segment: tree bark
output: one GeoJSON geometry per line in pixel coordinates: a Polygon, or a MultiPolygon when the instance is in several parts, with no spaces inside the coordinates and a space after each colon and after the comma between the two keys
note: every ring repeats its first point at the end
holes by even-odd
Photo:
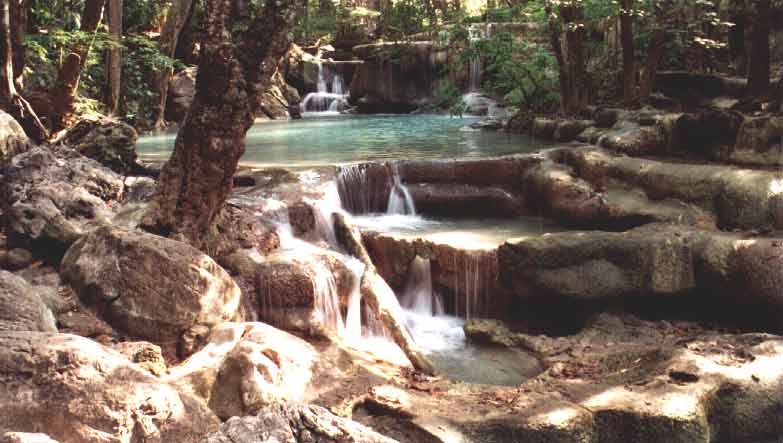
{"type": "MultiPolygon", "coordinates": [[[[60,131],[68,125],[75,111],[74,105],[80,77],[81,70],[85,63],[92,43],[91,41],[78,43],[68,55],[59,70],[56,82],[50,93],[52,112],[50,123],[53,132],[60,131]]],[[[80,31],[85,34],[95,34],[103,13],[105,0],[86,0],[82,16],[80,31]]]]}
{"type": "Polygon", "coordinates": [[[378,273],[361,239],[361,233],[347,222],[344,215],[335,213],[334,218],[335,230],[340,243],[354,256],[364,263],[365,269],[361,283],[361,291],[366,305],[387,328],[395,342],[404,352],[415,369],[428,374],[434,374],[435,370],[432,364],[415,342],[405,326],[404,314],[395,295],[388,285],[378,273]]]}
{"type": "Polygon", "coordinates": [[[765,95],[769,93],[770,81],[770,17],[771,11],[770,4],[770,0],[756,0],[755,5],[755,19],[753,25],[752,36],[752,40],[748,78],[748,91],[749,95],[756,97],[765,95]]]}
{"type": "Polygon", "coordinates": [[[558,63],[560,91],[561,95],[561,113],[568,116],[576,115],[588,105],[590,96],[589,81],[585,65],[584,46],[586,32],[583,21],[583,11],[580,4],[572,3],[563,4],[559,9],[561,27],[554,13],[553,0],[546,0],[546,12],[549,17],[549,25],[550,41],[558,63]]]}
{"type": "Polygon", "coordinates": [[[203,250],[208,249],[216,218],[232,189],[232,183],[239,159],[245,151],[245,134],[253,123],[260,106],[259,98],[269,87],[279,61],[290,45],[289,32],[294,23],[295,13],[304,0],[267,0],[262,12],[252,21],[245,32],[231,32],[234,23],[232,15],[232,0],[207,0],[204,15],[205,33],[202,45],[195,94],[190,110],[179,130],[172,155],[161,171],[157,192],[144,218],[143,224],[148,230],[164,235],[170,235],[189,242],[203,250]]]}
{"type": "Polygon", "coordinates": [[[623,68],[623,94],[625,103],[631,103],[635,101],[636,97],[636,74],[634,54],[633,31],[633,12],[634,0],[620,0],[620,15],[621,37],[623,68]]]}
{"type": "Polygon", "coordinates": [[[27,26],[27,0],[10,0],[10,14],[11,38],[14,84],[18,91],[23,90],[23,76],[25,64],[25,45],[24,45],[27,26]]]}
{"type": "Polygon", "coordinates": [[[10,2],[15,0],[0,0],[0,106],[20,123],[29,137],[36,142],[42,142],[48,138],[48,133],[27,101],[19,95],[14,83],[13,52],[12,35],[10,16],[10,2]]]}
{"type": "MultiPolygon", "coordinates": [[[[191,15],[190,12],[194,5],[193,0],[173,0],[168,12],[164,27],[159,40],[159,46],[161,53],[169,57],[173,58],[176,50],[180,35],[188,20],[191,15]]],[[[169,79],[172,73],[172,68],[160,70],[152,76],[152,88],[157,94],[157,102],[152,110],[151,117],[155,128],[161,128],[166,125],[164,119],[169,83],[169,79]]],[[[231,12],[232,2],[229,2],[227,6],[231,12]]]]}
{"type": "Polygon", "coordinates": [[[110,115],[117,115],[119,108],[121,85],[121,49],[120,45],[122,41],[122,16],[123,0],[107,0],[109,34],[112,40],[117,46],[111,47],[108,51],[106,75],[107,81],[105,96],[105,103],[110,115]]]}
{"type": "Polygon", "coordinates": [[[656,28],[653,33],[649,47],[643,72],[641,78],[639,90],[639,98],[644,99],[648,98],[651,94],[654,88],[658,67],[665,51],[667,36],[665,18],[665,10],[671,7],[671,2],[657,1],[652,5],[655,11],[656,23],[656,28]]]}

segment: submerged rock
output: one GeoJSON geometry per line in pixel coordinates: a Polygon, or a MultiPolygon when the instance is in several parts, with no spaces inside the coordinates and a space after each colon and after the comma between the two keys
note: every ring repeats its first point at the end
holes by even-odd
{"type": "Polygon", "coordinates": [[[210,258],[190,245],[155,235],[112,227],[104,227],[92,231],[73,245],[63,259],[60,270],[63,278],[71,284],[84,302],[94,307],[113,327],[134,337],[142,338],[164,346],[178,345],[180,354],[186,356],[193,352],[188,337],[194,333],[201,335],[201,330],[235,318],[239,308],[240,290],[228,274],[210,258]]]}
{"type": "Polygon", "coordinates": [[[120,174],[127,174],[136,168],[136,143],[138,135],[134,128],[124,122],[108,117],[89,118],[84,117],[69,129],[63,141],[64,144],[85,156],[93,159],[105,166],[120,174]]]}
{"type": "Polygon", "coordinates": [[[203,439],[199,443],[232,443],[236,442],[251,443],[303,443],[313,441],[321,443],[396,443],[396,441],[375,432],[371,429],[348,419],[337,417],[324,408],[317,406],[276,406],[264,410],[256,416],[248,417],[233,417],[221,426],[219,431],[203,439]]]}

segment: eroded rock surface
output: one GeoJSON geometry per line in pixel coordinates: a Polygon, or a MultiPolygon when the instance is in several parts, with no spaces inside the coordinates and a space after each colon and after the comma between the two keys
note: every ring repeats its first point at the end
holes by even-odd
{"type": "Polygon", "coordinates": [[[193,441],[217,429],[219,422],[202,401],[190,395],[181,393],[151,375],[119,354],[87,339],[70,335],[35,332],[0,332],[0,360],[2,367],[0,390],[0,432],[35,432],[44,429],[50,437],[62,443],[139,441],[158,442],[182,442],[193,441]]]}
{"type": "Polygon", "coordinates": [[[21,125],[10,115],[4,111],[0,111],[0,164],[7,162],[16,155],[29,149],[33,145],[21,125]]]}
{"type": "Polygon", "coordinates": [[[22,278],[5,271],[0,271],[0,331],[24,331],[57,332],[53,314],[41,299],[34,289],[22,278]]]}
{"type": "Polygon", "coordinates": [[[136,168],[136,143],[138,135],[135,129],[126,123],[106,117],[98,118],[83,118],[69,129],[63,141],[68,147],[72,148],[86,157],[91,158],[108,167],[119,174],[127,174],[136,168]]]}
{"type": "Polygon", "coordinates": [[[94,307],[114,327],[133,337],[142,338],[167,347],[178,345],[181,356],[192,353],[190,337],[194,334],[199,337],[212,326],[235,318],[239,308],[240,290],[228,274],[209,257],[187,244],[143,232],[126,230],[109,226],[94,230],[74,244],[63,259],[60,271],[63,278],[71,284],[84,302],[94,307]]]}

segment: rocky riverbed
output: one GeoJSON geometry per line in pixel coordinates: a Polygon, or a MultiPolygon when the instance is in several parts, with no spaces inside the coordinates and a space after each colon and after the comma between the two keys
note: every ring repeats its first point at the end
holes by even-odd
{"type": "MultiPolygon", "coordinates": [[[[661,150],[662,142],[641,143],[644,131],[660,133],[669,119],[635,112],[603,124],[598,116],[573,136],[579,140],[530,154],[471,160],[404,161],[302,170],[267,169],[244,173],[215,230],[204,251],[140,230],[139,221],[155,189],[154,172],[137,165],[131,150],[136,132],[112,119],[85,122],[59,146],[33,146],[11,120],[0,135],[2,233],[0,243],[0,399],[0,432],[4,442],[444,442],[776,442],[783,433],[783,337],[783,272],[783,177],[764,160],[774,145],[774,120],[743,119],[729,156],[687,159],[661,150]],[[403,294],[415,263],[428,260],[434,290],[443,297],[447,313],[469,316],[463,332],[470,345],[533,355],[539,368],[515,386],[475,384],[414,370],[399,349],[350,336],[349,316],[357,299],[362,330],[384,332],[368,312],[368,300],[384,303],[382,283],[403,294]],[[344,239],[353,229],[350,217],[331,218],[342,206],[354,213],[384,210],[394,187],[404,185],[420,214],[427,217],[545,217],[561,228],[480,247],[365,229],[360,238],[344,239]],[[595,140],[585,134],[604,124],[604,135],[595,140]],[[324,290],[335,296],[331,305],[324,305],[324,290]],[[470,271],[477,279],[462,285],[470,271]]],[[[553,133],[577,132],[558,127],[553,133]]]]}

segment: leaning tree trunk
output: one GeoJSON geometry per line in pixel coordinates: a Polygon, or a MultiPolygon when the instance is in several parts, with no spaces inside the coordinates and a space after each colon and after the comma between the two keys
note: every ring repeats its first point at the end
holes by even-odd
{"type": "Polygon", "coordinates": [[[109,114],[116,115],[119,108],[121,85],[121,48],[120,46],[122,38],[122,16],[123,0],[107,0],[108,12],[108,24],[110,37],[115,46],[109,48],[106,64],[107,80],[105,95],[105,101],[109,114]]]}
{"type": "Polygon", "coordinates": [[[279,60],[286,52],[290,42],[288,34],[294,22],[295,12],[305,0],[267,0],[261,14],[251,22],[245,32],[232,34],[232,0],[206,0],[204,17],[205,33],[202,44],[195,94],[190,110],[178,133],[173,154],[162,170],[156,195],[144,218],[143,225],[149,230],[185,240],[205,250],[213,229],[215,220],[232,188],[232,180],[239,160],[245,149],[245,136],[260,107],[259,97],[269,86],[279,60]]]}
{"type": "Polygon", "coordinates": [[[27,101],[19,95],[14,83],[13,54],[11,34],[10,11],[9,2],[15,0],[0,0],[0,107],[18,120],[29,137],[38,143],[48,139],[48,133],[27,101]]]}
{"type": "Polygon", "coordinates": [[[770,15],[771,11],[770,4],[770,0],[757,0],[755,4],[755,15],[753,25],[751,50],[748,77],[748,94],[755,97],[769,93],[770,81],[770,15]]]}
{"type": "Polygon", "coordinates": [[[625,103],[631,103],[635,101],[636,97],[636,75],[634,55],[633,30],[633,0],[621,0],[620,5],[620,15],[621,37],[623,68],[623,95],[625,103]]]}
{"type": "MultiPolygon", "coordinates": [[[[60,131],[66,127],[75,112],[75,100],[79,82],[81,70],[86,61],[92,42],[91,40],[78,43],[68,55],[59,70],[56,82],[50,93],[50,98],[52,110],[50,126],[53,132],[60,131]]],[[[105,0],[86,0],[82,16],[80,31],[86,35],[93,35],[96,31],[102,17],[105,0]]]]}
{"type": "MultiPolygon", "coordinates": [[[[159,46],[161,53],[168,57],[173,58],[176,50],[180,35],[188,20],[191,15],[191,9],[194,7],[193,0],[174,0],[170,6],[159,42],[159,46]]],[[[167,68],[154,73],[152,77],[152,86],[157,95],[157,101],[154,106],[151,117],[155,127],[160,128],[164,126],[165,122],[164,118],[170,77],[172,72],[172,68],[167,68]]],[[[228,7],[232,8],[231,1],[228,7]]]]}

